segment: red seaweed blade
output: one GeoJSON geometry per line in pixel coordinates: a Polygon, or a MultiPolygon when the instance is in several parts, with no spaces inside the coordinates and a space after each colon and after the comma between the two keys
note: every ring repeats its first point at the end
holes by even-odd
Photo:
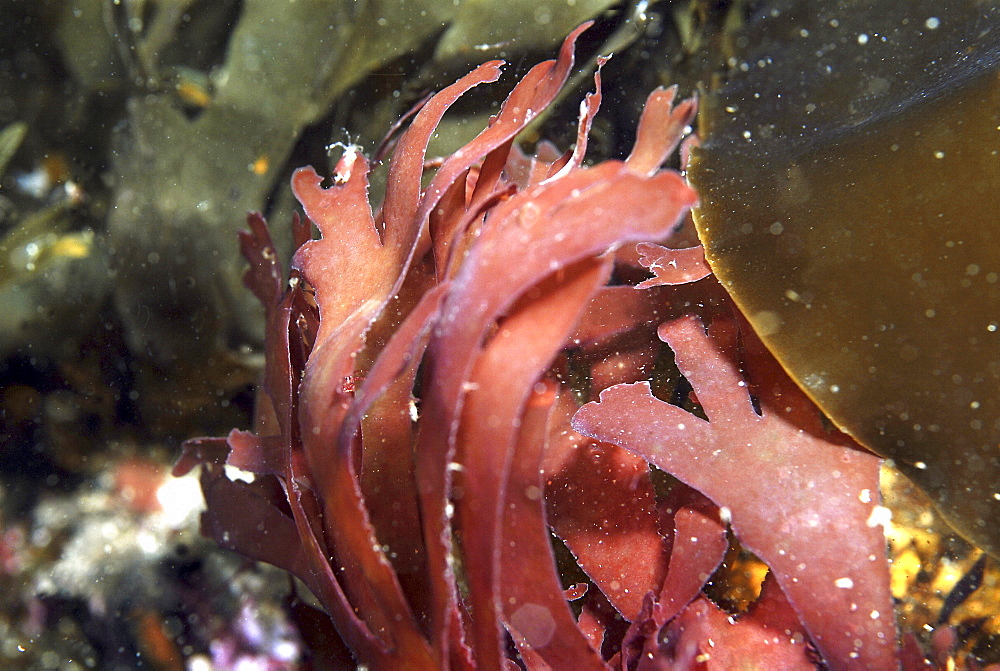
{"type": "Polygon", "coordinates": [[[314,592],[357,661],[375,668],[510,669],[504,627],[527,668],[684,665],[703,653],[706,639],[716,642],[715,664],[747,654],[778,663],[801,664],[809,636],[832,668],[892,666],[895,638],[881,530],[867,524],[877,500],[877,459],[823,432],[816,411],[749,334],[745,337],[741,376],[734,322],[716,318],[707,334],[690,306],[720,302],[699,248],[673,250],[662,246],[697,198],[678,173],[659,169],[693,119],[694,100],[673,105],[674,89],[650,94],[630,158],[584,167],[585,142],[600,101],[600,86],[582,103],[575,149],[561,156],[543,143],[533,159],[521,154],[513,139],[558,94],[572,69],[574,44],[585,25],[566,38],[558,57],[527,72],[483,133],[443,161],[426,189],[421,189],[427,143],[446,110],[471,88],[498,78],[500,63],[487,63],[425,102],[395,147],[384,208],[374,215],[368,202],[368,162],[352,147],[341,157],[328,189],[310,167],[295,172],[293,189],[322,238],[309,241],[307,224],[296,223],[292,278],[286,284],[263,218],[252,214],[240,244],[250,265],[245,280],[266,308],[266,361],[257,432],[187,442],[175,470],[180,475],[200,462],[207,509],[202,528],[224,546],[294,572],[314,592]],[[740,540],[768,563],[774,573],[756,604],[735,623],[698,592],[726,552],[726,519],[740,540]],[[648,381],[661,357],[656,325],[709,417],[707,421],[653,397],[648,381]],[[588,576],[581,614],[575,619],[563,587],[549,529],[564,542],[588,576]],[[622,245],[639,242],[638,259],[654,276],[636,286],[606,286],[622,245]],[[575,407],[565,365],[574,356],[601,402],[575,407]],[[685,482],[659,501],[648,469],[655,464],[685,482]],[[222,464],[254,472],[253,484],[229,480],[222,464]]]}
{"type": "Polygon", "coordinates": [[[735,356],[735,325],[716,322],[707,334],[698,318],[691,316],[661,325],[660,334],[675,352],[677,365],[692,384],[709,421],[653,397],[647,383],[614,386],[601,393],[600,402],[585,405],[574,418],[574,427],[586,435],[624,446],[702,492],[731,515],[733,530],[743,543],[768,564],[830,666],[844,669],[856,660],[866,668],[894,668],[896,637],[883,533],[879,525],[869,525],[878,502],[878,458],[840,440],[827,440],[816,411],[798,398],[802,393],[792,386],[781,385],[781,396],[765,395],[775,389],[758,384],[762,414],[756,414],[735,356]],[[831,538],[845,539],[831,544],[831,538]]]}

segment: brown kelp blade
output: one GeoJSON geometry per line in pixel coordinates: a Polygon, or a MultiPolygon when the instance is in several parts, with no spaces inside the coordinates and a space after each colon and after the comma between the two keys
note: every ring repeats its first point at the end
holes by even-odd
{"type": "Polygon", "coordinates": [[[1000,210],[1000,7],[973,1],[942,3],[924,0],[904,3],[882,2],[866,11],[847,11],[838,2],[807,2],[751,23],[747,30],[761,51],[742,54],[744,62],[722,89],[707,96],[700,121],[703,143],[695,154],[689,173],[702,201],[695,218],[710,264],[774,355],[832,420],[866,446],[888,458],[930,494],[954,528],[991,553],[1000,557],[1000,266],[996,231],[1000,210]]]}

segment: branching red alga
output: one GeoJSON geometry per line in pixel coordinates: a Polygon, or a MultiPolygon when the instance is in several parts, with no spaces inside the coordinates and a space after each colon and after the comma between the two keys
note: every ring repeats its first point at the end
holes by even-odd
{"type": "Polygon", "coordinates": [[[709,273],[699,247],[673,251],[664,245],[698,198],[679,173],[660,168],[677,147],[696,110],[692,99],[674,105],[674,90],[656,90],[649,96],[630,158],[584,165],[588,131],[600,104],[600,81],[582,105],[576,146],[561,157],[549,144],[527,157],[513,144],[519,131],[553,101],[571,71],[579,29],[565,41],[557,59],[539,64],[522,78],[486,130],[443,161],[424,188],[426,144],[449,106],[469,89],[498,79],[501,63],[488,62],[426,101],[395,145],[383,207],[373,214],[368,198],[368,161],[353,148],[343,153],[328,189],[310,167],[295,172],[292,185],[309,221],[293,226],[297,252],[285,279],[263,218],[252,214],[241,244],[250,266],[245,282],[266,307],[266,363],[256,432],[233,431],[227,438],[188,441],[175,473],[203,464],[204,532],[227,548],[286,569],[308,586],[332,624],[341,658],[378,669],[627,668],[725,668],[734,660],[753,661],[760,668],[812,668],[816,659],[833,668],[892,668],[898,654],[883,537],[871,515],[878,504],[878,459],[822,425],[819,413],[764,351],[709,273]],[[728,615],[701,593],[728,548],[727,528],[772,569],[758,600],[744,614],[728,615]],[[670,355],[694,392],[690,399],[661,372],[670,355]],[[670,490],[654,486],[653,465],[680,481],[670,490]],[[229,480],[222,463],[254,473],[253,483],[229,480]],[[697,400],[703,417],[661,399],[675,395],[675,403],[697,400]],[[588,580],[566,587],[563,576],[576,572],[588,580]],[[553,534],[572,556],[554,551],[553,534]],[[653,277],[629,283],[646,268],[653,277]]]}

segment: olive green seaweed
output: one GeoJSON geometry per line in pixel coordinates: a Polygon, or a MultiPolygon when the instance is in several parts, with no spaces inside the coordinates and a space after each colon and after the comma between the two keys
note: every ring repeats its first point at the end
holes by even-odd
{"type": "Polygon", "coordinates": [[[16,122],[8,125],[0,133],[0,177],[4,173],[8,164],[20,146],[27,132],[27,124],[20,122],[16,122]]]}

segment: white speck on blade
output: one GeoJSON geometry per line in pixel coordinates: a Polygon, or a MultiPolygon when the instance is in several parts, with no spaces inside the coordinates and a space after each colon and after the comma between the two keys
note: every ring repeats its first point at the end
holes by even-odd
{"type": "Polygon", "coordinates": [[[882,506],[874,506],[866,523],[869,528],[873,528],[879,525],[886,527],[890,524],[892,517],[892,511],[889,509],[882,506]]]}

